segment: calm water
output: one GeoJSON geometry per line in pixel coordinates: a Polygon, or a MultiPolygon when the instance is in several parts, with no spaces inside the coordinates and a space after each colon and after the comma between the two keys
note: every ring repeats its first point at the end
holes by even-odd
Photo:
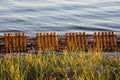
{"type": "Polygon", "coordinates": [[[28,34],[34,34],[37,32],[50,32],[57,31],[58,33],[75,32],[86,31],[86,32],[105,31],[120,31],[120,0],[0,0],[0,34],[2,34],[4,32],[25,32],[28,34]]]}

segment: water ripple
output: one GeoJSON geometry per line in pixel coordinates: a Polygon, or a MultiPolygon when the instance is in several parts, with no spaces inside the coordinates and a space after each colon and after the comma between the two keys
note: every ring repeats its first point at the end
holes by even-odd
{"type": "Polygon", "coordinates": [[[25,32],[29,34],[33,34],[37,32],[49,32],[56,31],[61,33],[70,32],[75,32],[84,31],[88,32],[103,31],[116,31],[120,32],[120,22],[119,24],[120,18],[120,1],[118,0],[103,0],[105,1],[97,0],[92,0],[94,1],[86,0],[59,0],[61,1],[53,0],[1,0],[0,3],[0,34],[4,32],[25,32]]]}

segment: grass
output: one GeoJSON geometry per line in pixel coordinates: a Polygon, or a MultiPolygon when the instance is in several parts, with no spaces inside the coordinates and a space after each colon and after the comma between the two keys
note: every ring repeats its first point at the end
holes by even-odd
{"type": "Polygon", "coordinates": [[[109,58],[109,56],[104,56],[102,52],[98,52],[94,53],[90,52],[88,53],[82,52],[78,52],[78,51],[76,52],[64,52],[64,54],[62,55],[58,55],[53,52],[50,52],[42,54],[39,53],[38,55],[33,54],[29,54],[26,56],[20,56],[19,54],[16,56],[11,55],[9,54],[4,57],[5,58],[0,58],[0,80],[120,80],[120,63],[118,57],[116,56],[112,58],[109,58]]]}

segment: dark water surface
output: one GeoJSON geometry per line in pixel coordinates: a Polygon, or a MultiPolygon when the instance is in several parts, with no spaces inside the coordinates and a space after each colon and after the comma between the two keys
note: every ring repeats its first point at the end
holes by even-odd
{"type": "Polygon", "coordinates": [[[4,32],[24,32],[28,34],[34,34],[37,32],[51,32],[55,31],[59,33],[74,32],[76,32],[85,31],[89,33],[97,31],[114,31],[119,32],[120,30],[120,0],[0,0],[0,34],[2,34],[4,32]]]}

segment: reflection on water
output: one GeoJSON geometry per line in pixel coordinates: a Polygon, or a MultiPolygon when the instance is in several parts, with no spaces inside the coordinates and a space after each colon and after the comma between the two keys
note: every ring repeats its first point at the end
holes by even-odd
{"type": "Polygon", "coordinates": [[[49,32],[56,31],[60,33],[70,32],[87,31],[85,32],[104,31],[120,31],[120,1],[118,0],[103,0],[105,1],[99,0],[58,0],[60,1],[56,0],[0,0],[0,33],[7,32],[25,32],[29,34],[33,34],[37,32],[49,32]]]}

